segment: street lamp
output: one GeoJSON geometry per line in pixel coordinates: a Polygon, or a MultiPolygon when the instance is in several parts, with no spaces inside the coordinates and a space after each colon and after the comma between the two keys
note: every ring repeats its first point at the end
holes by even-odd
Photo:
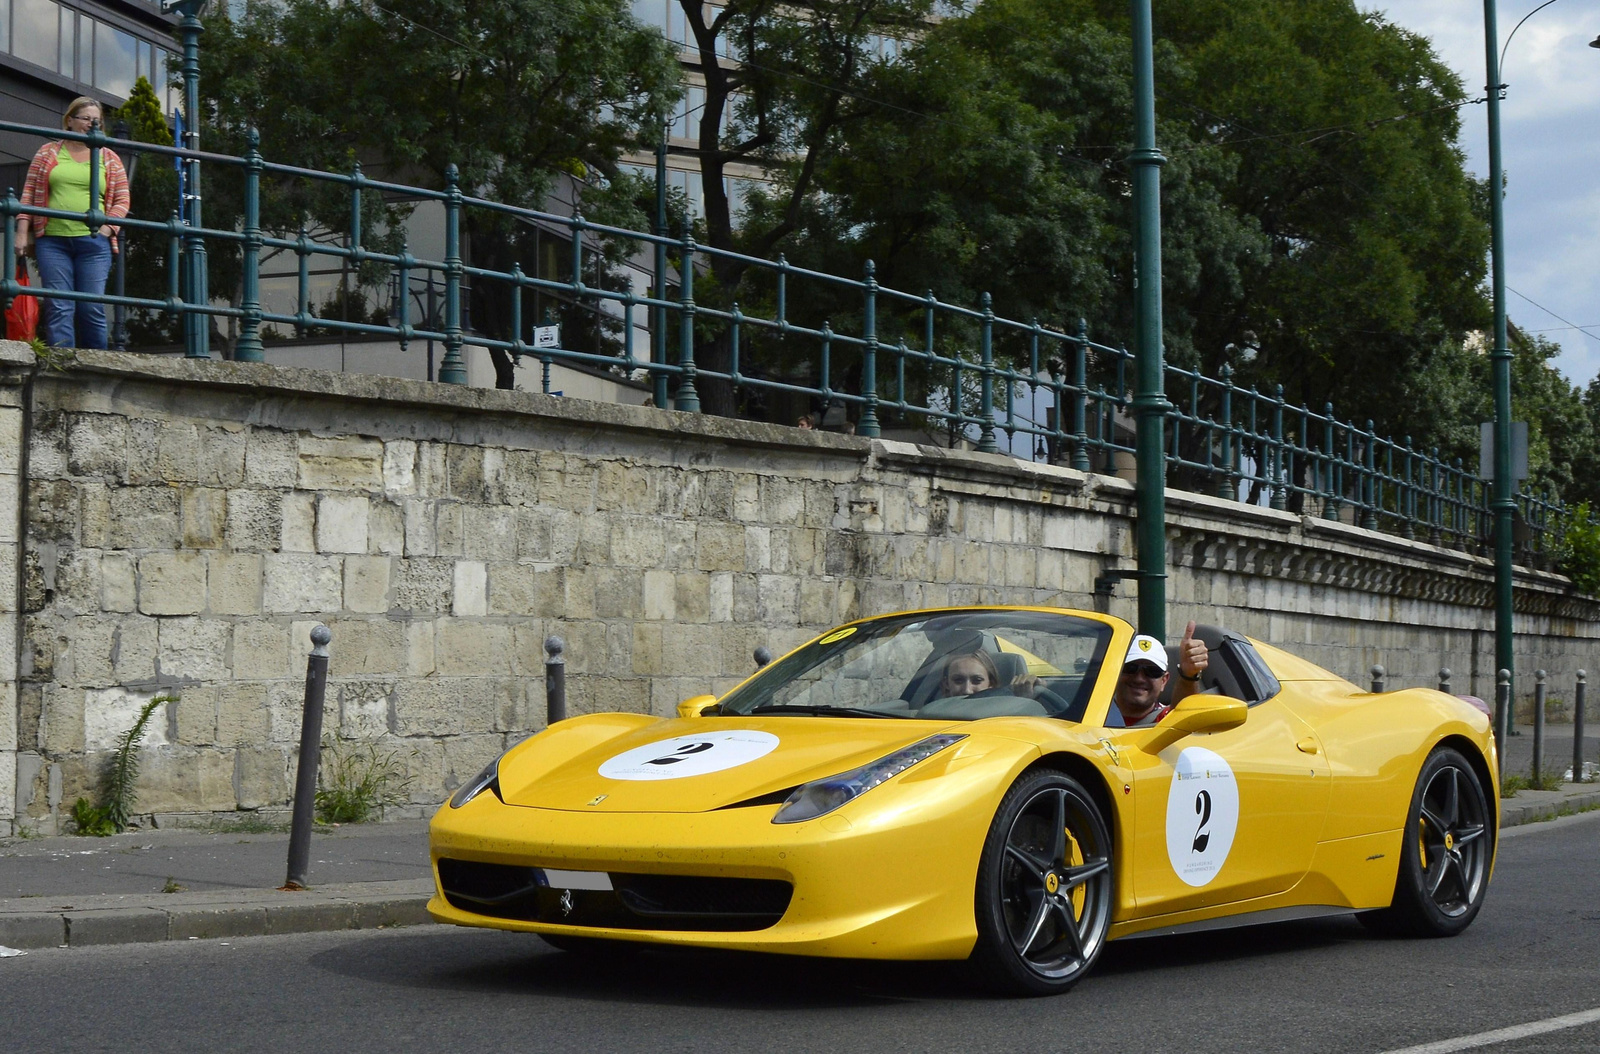
{"type": "MultiPolygon", "coordinates": [[[[161,0],[161,12],[180,15],[178,34],[182,41],[185,114],[183,147],[198,152],[200,146],[198,85],[199,81],[199,37],[205,31],[200,18],[209,0],[161,0]]],[[[202,227],[199,158],[191,156],[185,160],[186,196],[184,218],[191,233],[185,235],[184,258],[187,297],[191,303],[202,306],[208,303],[206,250],[203,237],[199,232],[202,227]]],[[[196,358],[209,358],[210,317],[202,311],[191,311],[185,317],[185,356],[196,358]]]]}

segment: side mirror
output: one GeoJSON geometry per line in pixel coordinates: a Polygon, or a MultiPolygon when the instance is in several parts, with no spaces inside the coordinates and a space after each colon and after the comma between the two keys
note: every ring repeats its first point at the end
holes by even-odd
{"type": "Polygon", "coordinates": [[[717,696],[705,694],[695,696],[680,702],[677,707],[677,715],[682,718],[692,718],[702,716],[705,710],[717,703],[717,696]]]}
{"type": "Polygon", "coordinates": [[[1141,745],[1148,753],[1158,753],[1176,740],[1192,734],[1221,732],[1242,725],[1248,717],[1248,705],[1242,700],[1219,695],[1201,693],[1188,696],[1179,703],[1152,729],[1150,737],[1141,745]]]}

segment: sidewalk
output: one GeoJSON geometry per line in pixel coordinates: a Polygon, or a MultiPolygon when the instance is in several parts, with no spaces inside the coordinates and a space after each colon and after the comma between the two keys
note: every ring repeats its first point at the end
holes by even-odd
{"type": "MultiPolygon", "coordinates": [[[[184,830],[140,830],[105,838],[65,837],[0,840],[0,948],[21,949],[250,936],[326,930],[379,928],[427,923],[425,904],[432,891],[425,820],[319,829],[312,838],[309,892],[279,892],[286,872],[287,832],[251,833],[184,830]]],[[[1523,791],[1502,802],[1503,825],[1509,827],[1600,807],[1600,783],[1568,784],[1558,791],[1523,791]]],[[[1545,755],[1565,769],[1570,762],[1571,734],[1569,725],[1563,753],[1547,740],[1545,755]]],[[[1525,746],[1514,741],[1508,755],[1519,756],[1525,746]]]]}

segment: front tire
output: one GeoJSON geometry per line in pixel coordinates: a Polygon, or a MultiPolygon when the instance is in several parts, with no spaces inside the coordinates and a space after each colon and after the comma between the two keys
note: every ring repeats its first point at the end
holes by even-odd
{"type": "Polygon", "coordinates": [[[1463,755],[1450,748],[1439,748],[1428,757],[1419,776],[1404,831],[1395,894],[1390,909],[1363,915],[1363,921],[1378,931],[1408,936],[1431,937],[1453,936],[1463,931],[1475,918],[1484,900],[1493,849],[1493,832],[1488,803],[1476,771],[1463,755]]]}
{"type": "Polygon", "coordinates": [[[989,830],[980,863],[975,899],[978,940],[971,959],[982,980],[996,989],[1013,994],[1048,995],[1066,991],[1091,969],[1104,945],[1111,918],[1113,873],[1112,845],[1105,820],[1092,796],[1077,781],[1059,772],[1044,770],[1025,775],[1005,795],[989,830]]]}

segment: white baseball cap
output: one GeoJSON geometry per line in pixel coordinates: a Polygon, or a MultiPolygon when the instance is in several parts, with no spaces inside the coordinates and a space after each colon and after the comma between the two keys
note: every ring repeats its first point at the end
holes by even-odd
{"type": "Polygon", "coordinates": [[[1166,650],[1160,641],[1149,635],[1139,634],[1134,637],[1123,664],[1124,666],[1137,662],[1148,662],[1158,667],[1164,675],[1168,670],[1168,662],[1166,650]]]}

